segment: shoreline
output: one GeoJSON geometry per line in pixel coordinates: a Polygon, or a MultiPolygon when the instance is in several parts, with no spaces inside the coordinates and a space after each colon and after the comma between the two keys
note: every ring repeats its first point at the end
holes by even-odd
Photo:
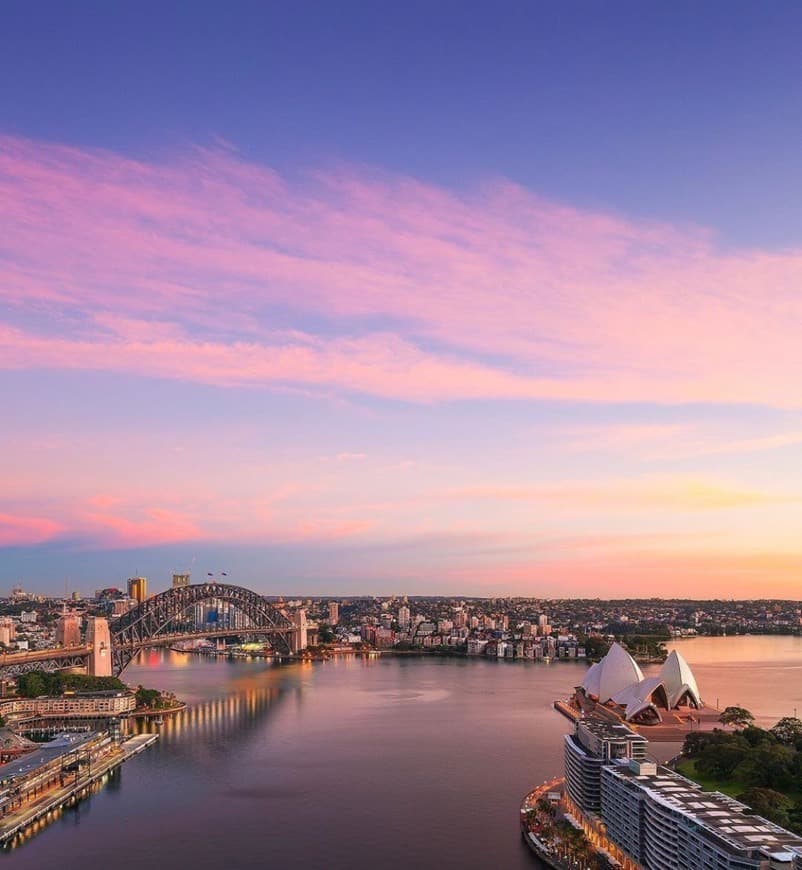
{"type": "Polygon", "coordinates": [[[144,719],[156,718],[162,716],[167,716],[174,715],[187,709],[188,705],[184,702],[180,702],[179,704],[163,709],[137,708],[129,714],[129,718],[144,719]]]}

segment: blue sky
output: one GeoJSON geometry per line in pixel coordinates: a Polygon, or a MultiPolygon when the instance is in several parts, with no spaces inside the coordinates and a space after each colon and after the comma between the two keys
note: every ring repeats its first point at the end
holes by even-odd
{"type": "Polygon", "coordinates": [[[166,579],[172,568],[226,569],[268,592],[407,592],[631,593],[647,575],[662,589],[679,574],[686,586],[801,596],[795,530],[802,502],[799,328],[802,101],[802,7],[795,3],[203,3],[7,2],[0,39],[0,393],[11,412],[0,442],[0,583],[62,589],[64,575],[83,590],[121,581],[135,569],[166,579]]]}
{"type": "Polygon", "coordinates": [[[727,241],[783,246],[794,242],[802,207],[793,192],[801,180],[796,155],[802,131],[802,99],[794,85],[802,75],[802,58],[798,49],[802,12],[798,3],[530,3],[188,3],[5,3],[0,72],[3,126],[7,132],[142,155],[223,136],[248,157],[286,171],[343,161],[387,168],[450,185],[500,173],[557,200],[713,227],[727,241]]]}

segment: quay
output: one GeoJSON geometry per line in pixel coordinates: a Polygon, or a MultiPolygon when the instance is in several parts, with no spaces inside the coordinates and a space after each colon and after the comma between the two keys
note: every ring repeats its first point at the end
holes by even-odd
{"type": "Polygon", "coordinates": [[[536,856],[539,861],[554,870],[567,870],[571,865],[561,859],[537,834],[532,828],[531,819],[532,813],[536,811],[538,802],[545,798],[552,801],[559,800],[559,795],[564,784],[564,777],[558,777],[535,788],[522,799],[520,810],[520,824],[522,837],[531,852],[536,856]]]}
{"type": "Polygon", "coordinates": [[[567,701],[561,700],[557,700],[553,702],[553,708],[575,723],[582,717],[582,714],[571,706],[567,701]]]}
{"type": "MultiPolygon", "coordinates": [[[[0,845],[7,846],[28,827],[38,821],[49,822],[48,816],[54,815],[64,807],[73,805],[90,793],[92,786],[127,760],[139,754],[158,739],[158,734],[143,734],[129,738],[99,759],[93,760],[84,772],[79,765],[71,781],[55,788],[48,788],[38,797],[36,791],[31,793],[35,796],[20,806],[7,810],[0,820],[0,845]]],[[[36,775],[36,770],[25,771],[23,766],[25,761],[24,757],[17,764],[20,768],[19,776],[0,780],[6,787],[4,791],[13,795],[19,792],[19,787],[14,788],[14,781],[27,775],[36,775]]],[[[43,766],[52,768],[57,758],[43,766]]],[[[0,803],[5,803],[9,798],[0,795],[0,803]]],[[[0,778],[4,770],[0,767],[0,778]]],[[[42,787],[46,788],[47,784],[43,782],[42,787]]]]}

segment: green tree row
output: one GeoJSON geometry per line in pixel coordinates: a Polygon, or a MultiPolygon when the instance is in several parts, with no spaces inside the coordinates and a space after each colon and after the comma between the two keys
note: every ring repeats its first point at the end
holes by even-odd
{"type": "Polygon", "coordinates": [[[33,698],[45,695],[60,695],[67,691],[83,691],[123,690],[127,687],[117,677],[98,677],[79,674],[49,673],[42,671],[36,671],[20,675],[17,679],[17,688],[18,694],[24,697],[33,698]]]}
{"type": "Polygon", "coordinates": [[[724,785],[742,783],[746,788],[737,796],[756,813],[798,833],[802,833],[802,721],[794,717],[786,717],[780,720],[769,730],[754,726],[751,712],[739,707],[727,707],[720,717],[721,724],[734,726],[737,730],[730,732],[719,729],[709,732],[694,732],[686,736],[682,754],[693,760],[699,775],[724,785]]]}

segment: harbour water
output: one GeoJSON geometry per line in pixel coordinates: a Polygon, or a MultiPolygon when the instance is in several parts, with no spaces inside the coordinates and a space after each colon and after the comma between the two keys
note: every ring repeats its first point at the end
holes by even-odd
{"type": "MultiPolygon", "coordinates": [[[[230,661],[155,650],[139,658],[124,674],[126,681],[173,691],[192,706],[165,723],[158,744],[124,766],[107,786],[18,849],[5,854],[2,860],[18,868],[103,866],[111,861],[118,870],[143,867],[244,868],[278,865],[309,868],[479,867],[532,868],[536,864],[520,839],[517,816],[520,797],[534,785],[562,770],[561,737],[571,726],[550,704],[580,680],[585,665],[565,662],[546,664],[423,658],[340,659],[312,664],[272,667],[261,661],[230,661]]],[[[706,700],[746,705],[768,724],[802,706],[802,639],[785,637],[709,638],[680,642],[680,650],[692,664],[706,700]]]]}

